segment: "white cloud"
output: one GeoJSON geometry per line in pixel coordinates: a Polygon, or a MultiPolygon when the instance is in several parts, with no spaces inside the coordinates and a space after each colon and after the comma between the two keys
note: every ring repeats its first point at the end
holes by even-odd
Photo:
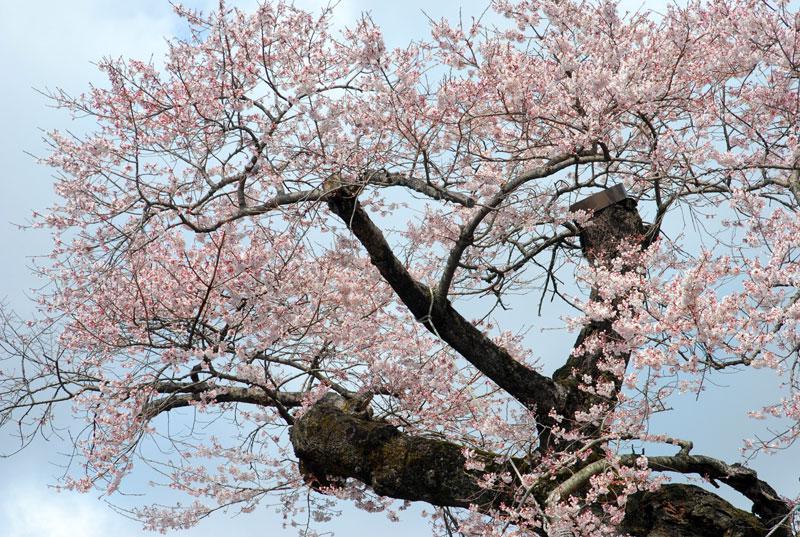
{"type": "Polygon", "coordinates": [[[121,517],[110,512],[107,506],[91,496],[72,493],[64,493],[58,494],[50,490],[31,487],[5,490],[2,494],[4,500],[0,506],[0,525],[3,529],[3,537],[71,537],[75,536],[88,537],[107,537],[112,533],[117,537],[140,535],[140,532],[126,531],[120,527],[121,517]]]}

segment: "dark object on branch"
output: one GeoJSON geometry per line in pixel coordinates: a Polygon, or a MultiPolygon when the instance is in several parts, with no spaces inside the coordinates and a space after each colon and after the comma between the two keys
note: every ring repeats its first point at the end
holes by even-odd
{"type": "Polygon", "coordinates": [[[198,372],[199,373],[202,369],[202,365],[200,364],[196,364],[196,365],[192,367],[190,374],[190,378],[193,383],[199,383],[200,381],[198,372]]]}
{"type": "Polygon", "coordinates": [[[574,212],[579,210],[590,211],[599,211],[609,206],[628,198],[624,185],[619,184],[592,195],[570,206],[569,211],[574,212]]]}

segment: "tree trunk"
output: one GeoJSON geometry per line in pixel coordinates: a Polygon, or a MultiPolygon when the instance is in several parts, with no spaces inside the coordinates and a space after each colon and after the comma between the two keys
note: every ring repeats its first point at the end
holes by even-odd
{"type": "MultiPolygon", "coordinates": [[[[453,443],[404,433],[394,426],[361,413],[348,413],[343,399],[329,395],[310,408],[292,427],[290,437],[304,478],[313,488],[335,485],[351,477],[368,485],[378,494],[398,499],[427,502],[440,507],[475,507],[484,512],[515,502],[515,486],[491,490],[480,487],[479,481],[485,473],[511,470],[511,466],[501,467],[485,458],[487,465],[484,470],[467,470],[461,447],[453,443]]],[[[703,457],[653,457],[654,469],[661,469],[669,460],[671,468],[688,473],[700,473],[730,484],[742,493],[755,495],[754,509],[760,517],[737,508],[718,496],[694,485],[677,484],[665,485],[655,492],[638,493],[629,497],[624,522],[619,529],[636,537],[762,537],[779,522],[788,509],[773,490],[759,480],[752,471],[703,457]],[[756,485],[768,488],[752,493],[756,485]]],[[[555,484],[549,483],[534,492],[541,503],[555,484]]],[[[791,537],[791,531],[785,525],[772,534],[776,537],[791,537]]],[[[516,461],[517,467],[525,471],[525,461],[516,461]]]]}
{"type": "MultiPolygon", "coordinates": [[[[303,475],[312,487],[327,486],[351,477],[365,483],[379,495],[449,507],[475,507],[484,512],[519,501],[520,484],[512,483],[494,491],[480,486],[480,478],[487,472],[512,471],[511,466],[498,465],[490,454],[484,454],[485,470],[466,470],[462,447],[454,443],[406,434],[396,427],[361,413],[348,412],[346,401],[336,396],[325,396],[296,421],[289,435],[303,475]]],[[[568,430],[575,413],[599,403],[612,408],[621,385],[618,378],[608,379],[602,360],[622,360],[626,366],[630,355],[608,357],[597,353],[575,351],[550,379],[516,361],[506,350],[494,344],[452,308],[449,302],[412,278],[350,190],[340,187],[327,197],[329,207],[348,226],[367,251],[376,268],[418,320],[444,340],[487,377],[535,413],[539,422],[540,453],[564,447],[549,434],[551,408],[566,419],[560,425],[568,430]],[[599,398],[580,389],[579,383],[585,375],[614,382],[615,389],[610,397],[599,398]]],[[[789,507],[769,485],[759,480],[754,471],[707,457],[690,455],[686,448],[675,457],[649,457],[651,469],[696,474],[727,484],[753,501],[753,515],[737,508],[718,496],[693,485],[667,485],[654,492],[639,493],[630,497],[621,531],[639,537],[762,537],[783,520],[789,507]]],[[[616,258],[621,243],[647,245],[651,239],[632,199],[624,199],[595,212],[587,226],[579,231],[584,254],[592,265],[616,258]]],[[[610,320],[585,326],[576,343],[576,348],[589,337],[618,338],[610,320]]],[[[543,506],[559,482],[555,479],[534,486],[529,493],[543,506]]],[[[792,537],[787,522],[772,533],[772,537],[792,537]]],[[[602,430],[584,429],[589,438],[601,435],[602,430]]],[[[513,466],[524,471],[528,463],[520,459],[513,466]]],[[[585,464],[565,473],[567,478],[583,468],[585,464]]],[[[571,493],[580,495],[585,483],[571,493]]]]}

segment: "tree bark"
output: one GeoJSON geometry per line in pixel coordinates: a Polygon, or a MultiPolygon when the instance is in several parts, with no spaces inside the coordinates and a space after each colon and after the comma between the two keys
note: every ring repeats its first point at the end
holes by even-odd
{"type": "MultiPolygon", "coordinates": [[[[481,457],[486,463],[484,470],[467,470],[461,446],[451,442],[404,433],[391,424],[373,419],[366,414],[348,412],[343,400],[335,396],[325,396],[294,423],[290,435],[301,474],[312,487],[334,486],[351,477],[366,484],[379,495],[405,500],[427,502],[436,506],[465,508],[472,506],[483,512],[512,505],[519,500],[520,484],[512,483],[502,488],[488,489],[481,487],[480,480],[488,472],[511,471],[511,466],[494,463],[489,453],[481,457]]],[[[755,472],[737,465],[729,465],[708,457],[677,455],[673,457],[652,457],[650,466],[655,470],[694,473],[724,482],[753,500],[753,514],[735,507],[720,497],[695,485],[677,484],[666,485],[654,492],[640,492],[629,497],[625,518],[619,530],[635,537],[764,537],[770,529],[779,524],[789,508],[771,487],[758,479],[755,472]]],[[[540,505],[557,483],[549,482],[533,488],[540,505]]],[[[787,524],[773,532],[773,537],[793,537],[787,524]]],[[[514,463],[524,473],[526,462],[520,460],[514,463]]]]}
{"type": "Polygon", "coordinates": [[[424,501],[438,506],[467,507],[474,504],[485,510],[514,501],[507,491],[492,491],[479,486],[478,481],[484,472],[467,471],[461,447],[449,442],[402,433],[398,428],[385,422],[373,420],[364,414],[350,414],[340,398],[328,396],[311,407],[292,427],[290,437],[305,480],[314,487],[332,485],[347,478],[354,478],[370,486],[377,494],[405,500],[424,501]]]}
{"type": "MultiPolygon", "coordinates": [[[[569,430],[570,421],[576,412],[591,408],[594,404],[613,405],[621,386],[621,378],[606,371],[603,367],[603,361],[611,359],[622,361],[626,369],[630,358],[630,352],[608,358],[605,353],[580,350],[583,344],[592,339],[600,339],[612,342],[621,338],[613,329],[613,318],[601,321],[593,321],[581,330],[574,345],[573,350],[565,364],[554,372],[552,379],[565,388],[567,395],[560,411],[568,421],[563,425],[569,430]],[[580,389],[581,380],[586,376],[604,382],[613,382],[614,390],[604,398],[580,389]]],[[[618,256],[620,245],[627,244],[644,246],[647,238],[647,229],[640,218],[634,199],[625,199],[593,214],[587,226],[581,229],[580,237],[583,254],[591,265],[609,262],[618,256]]],[[[591,291],[590,300],[598,300],[600,290],[596,288],[591,291]]],[[[593,431],[584,426],[584,434],[590,435],[599,431],[593,431]]],[[[636,267],[622,266],[619,271],[626,272],[636,267]]],[[[614,301],[614,306],[618,307],[623,296],[614,301]]]]}
{"type": "Polygon", "coordinates": [[[481,372],[518,401],[535,412],[538,418],[544,422],[549,420],[548,416],[551,409],[559,410],[563,403],[565,393],[561,387],[551,379],[513,358],[506,349],[496,344],[454,309],[446,297],[437,296],[434,290],[415,280],[403,264],[394,254],[382,233],[359,203],[354,192],[346,185],[334,183],[326,199],[329,207],[353,233],[368,253],[372,263],[409,311],[432,333],[443,340],[481,372]]]}
{"type": "Polygon", "coordinates": [[[718,496],[694,485],[682,484],[667,484],[655,492],[639,493],[630,496],[626,507],[626,515],[620,530],[636,537],[764,537],[770,530],[757,517],[733,506],[718,496]]]}
{"type": "MultiPolygon", "coordinates": [[[[378,494],[399,499],[428,502],[436,506],[459,507],[474,506],[484,512],[515,503],[521,485],[512,483],[504,489],[488,490],[479,484],[484,473],[510,470],[485,453],[486,470],[467,470],[461,446],[450,442],[406,434],[393,425],[350,411],[334,397],[327,397],[312,406],[292,427],[290,437],[304,477],[314,487],[331,485],[351,477],[368,485],[378,494]]],[[[549,434],[551,409],[566,417],[567,426],[574,414],[600,402],[612,407],[620,387],[620,378],[609,376],[601,361],[610,359],[598,353],[577,351],[549,378],[522,364],[464,319],[445,298],[413,279],[359,203],[355,190],[339,182],[330,184],[325,198],[330,209],[346,224],[367,251],[372,263],[419,322],[447,343],[492,381],[534,412],[539,422],[540,451],[563,448],[549,434]],[[585,375],[614,382],[615,389],[610,397],[601,398],[580,389],[579,382],[585,375]]],[[[654,492],[631,495],[620,530],[638,537],[762,537],[779,523],[788,511],[787,504],[749,469],[704,457],[690,456],[683,449],[674,457],[651,457],[653,470],[696,473],[731,486],[753,501],[753,515],[737,508],[718,496],[693,485],[667,485],[654,492]]],[[[625,199],[596,212],[580,234],[583,253],[592,265],[616,258],[622,243],[646,246],[651,238],[637,211],[635,200],[625,199]]],[[[575,343],[577,348],[590,337],[617,339],[612,319],[584,327],[575,343]]],[[[541,506],[560,483],[549,480],[530,489],[541,506]]],[[[788,524],[784,523],[771,536],[792,537],[788,524]]],[[[584,463],[563,477],[562,481],[588,465],[584,463]]],[[[610,358],[619,359],[627,366],[630,354],[610,358]]],[[[583,429],[591,436],[600,435],[599,429],[583,429]]],[[[590,300],[597,298],[599,290],[594,288],[590,300]]],[[[573,493],[582,493],[581,484],[573,493]]],[[[622,271],[634,269],[623,265],[622,271]]]]}

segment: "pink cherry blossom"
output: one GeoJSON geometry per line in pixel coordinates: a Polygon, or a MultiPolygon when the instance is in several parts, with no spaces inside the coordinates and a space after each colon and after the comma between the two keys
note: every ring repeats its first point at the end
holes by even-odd
{"type": "Polygon", "coordinates": [[[50,131],[44,164],[56,170],[57,204],[37,216],[37,224],[53,232],[53,251],[39,269],[48,284],[36,293],[40,315],[25,329],[6,311],[2,353],[26,364],[0,373],[2,421],[18,420],[27,435],[51,425],[53,404],[67,402],[87,427],[75,438],[76,454],[64,486],[113,496],[139,467],[151,466],[175,495],[174,506],[143,506],[135,512],[149,530],[187,529],[223,506],[250,512],[262,504],[279,504],[288,521],[330,519],[336,498],[395,519],[403,504],[354,478],[309,480],[299,471],[289,428],[326,401],[346,400],[346,412],[372,424],[392,424],[398,433],[455,444],[480,486],[513,499],[488,508],[438,509],[431,519],[436,532],[469,535],[618,535],[628,498],[665,482],[658,460],[628,452],[644,443],[686,446],[649,424],[681,390],[701,393],[719,370],[770,369],[777,381],[774,402],[751,415],[774,424],[772,436],[742,443],[747,457],[788,447],[800,438],[800,167],[800,69],[798,15],[788,1],[718,0],[669,7],[665,13],[625,12],[613,1],[495,0],[491,9],[506,23],[431,21],[430,39],[389,50],[379,29],[367,15],[340,32],[332,28],[330,8],[311,14],[282,1],[265,2],[249,14],[224,5],[210,14],[176,7],[188,30],[187,39],[171,39],[164,63],[108,58],[98,64],[109,80],[78,95],[53,92],[55,106],[95,122],[90,134],[50,131]],[[619,182],[649,222],[643,233],[613,246],[613,256],[581,243],[597,214],[569,209],[577,200],[619,182]],[[448,319],[510,366],[586,404],[549,407],[459,345],[440,319],[448,319]],[[574,309],[558,326],[586,334],[573,349],[554,349],[527,326],[503,326],[498,312],[509,307],[526,319],[556,311],[551,301],[574,309]],[[172,432],[168,415],[182,410],[215,425],[213,438],[197,430],[172,432]],[[595,367],[544,376],[539,357],[556,353],[560,363],[592,359],[595,367]],[[676,231],[682,219],[694,227],[676,231]]]}

